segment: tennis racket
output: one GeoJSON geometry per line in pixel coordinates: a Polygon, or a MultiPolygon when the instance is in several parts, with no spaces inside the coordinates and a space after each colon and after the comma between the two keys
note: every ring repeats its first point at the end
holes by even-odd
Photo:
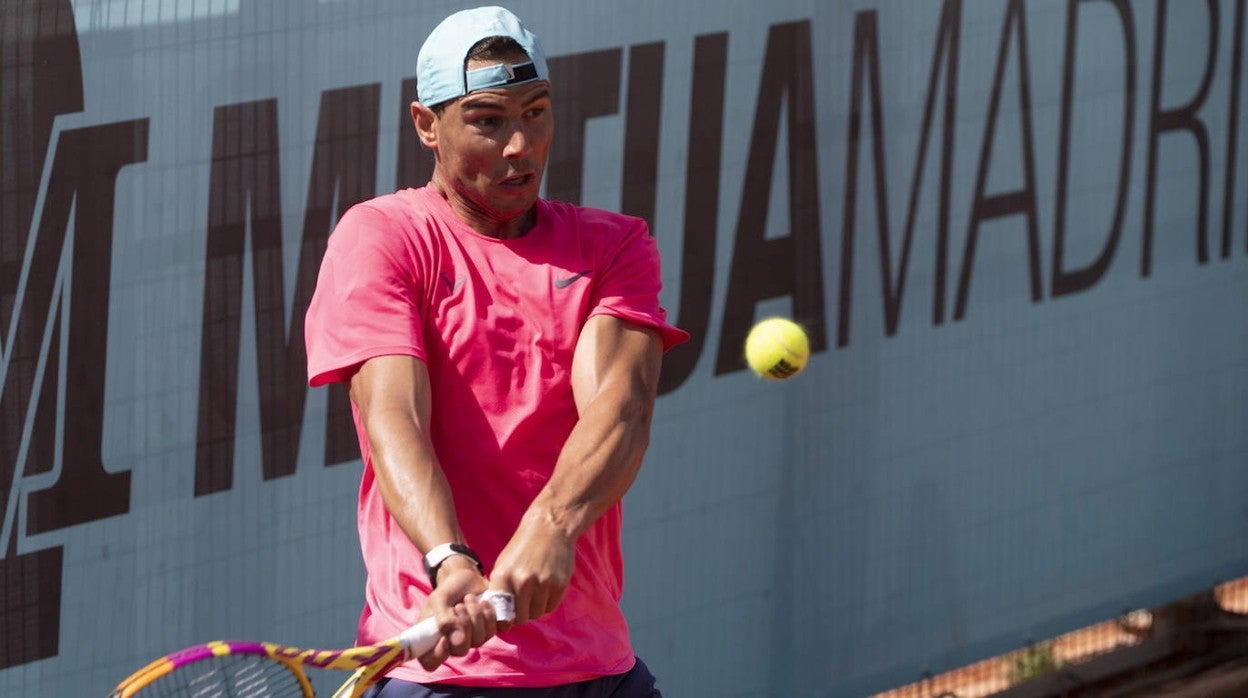
{"type": "MultiPolygon", "coordinates": [[[[304,668],[355,671],[334,694],[334,698],[358,698],[389,670],[432,649],[440,638],[434,618],[427,618],[390,640],[377,644],[338,650],[301,649],[264,642],[215,641],[186,648],[156,660],[127,678],[110,694],[108,698],[242,698],[314,698],[314,692],[304,668]]],[[[481,598],[493,606],[497,620],[504,621],[514,620],[513,599],[510,594],[488,591],[481,598]]]]}

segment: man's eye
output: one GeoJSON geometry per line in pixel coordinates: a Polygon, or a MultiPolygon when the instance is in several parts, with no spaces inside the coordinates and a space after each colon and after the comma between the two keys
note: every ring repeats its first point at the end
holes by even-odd
{"type": "Polygon", "coordinates": [[[545,113],[545,107],[536,107],[527,111],[527,116],[530,118],[536,118],[540,116],[545,113]]]}
{"type": "Polygon", "coordinates": [[[474,119],[474,124],[481,128],[493,128],[497,126],[500,121],[498,117],[481,117],[475,120],[474,119]]]}

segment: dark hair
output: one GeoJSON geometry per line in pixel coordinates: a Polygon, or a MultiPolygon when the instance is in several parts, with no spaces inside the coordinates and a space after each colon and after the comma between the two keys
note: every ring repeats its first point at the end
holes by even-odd
{"type": "Polygon", "coordinates": [[[469,49],[465,59],[465,68],[469,60],[505,60],[520,55],[529,56],[520,44],[510,37],[502,36],[491,36],[480,40],[469,49]]]}
{"type": "MultiPolygon", "coordinates": [[[[502,61],[511,60],[523,56],[528,59],[528,54],[520,44],[510,37],[502,36],[490,36],[479,41],[472,46],[467,53],[464,63],[465,70],[469,61],[476,60],[487,60],[502,61]]],[[[441,117],[447,105],[455,100],[448,100],[430,107],[437,117],[441,117]]]]}

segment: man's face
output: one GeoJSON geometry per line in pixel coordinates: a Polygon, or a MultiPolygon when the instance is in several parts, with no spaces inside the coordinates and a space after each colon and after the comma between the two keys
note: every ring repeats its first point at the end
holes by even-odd
{"type": "MultiPolygon", "coordinates": [[[[447,105],[436,121],[438,164],[446,183],[458,198],[476,214],[495,220],[508,220],[523,214],[533,206],[538,194],[553,134],[553,122],[549,85],[544,80],[515,86],[485,89],[473,92],[447,105]]],[[[473,69],[491,65],[496,62],[470,60],[466,68],[473,69]]]]}

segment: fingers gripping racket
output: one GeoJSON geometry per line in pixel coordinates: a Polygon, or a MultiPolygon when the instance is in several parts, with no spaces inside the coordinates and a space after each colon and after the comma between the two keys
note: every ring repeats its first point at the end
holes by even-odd
{"type": "MultiPolygon", "coordinates": [[[[334,698],[358,698],[389,670],[404,662],[424,654],[435,646],[440,636],[434,618],[427,618],[390,640],[377,644],[338,650],[301,649],[264,642],[215,641],[186,648],[156,660],[127,678],[110,694],[108,698],[236,698],[313,698],[314,694],[304,668],[355,671],[334,694],[334,698]]],[[[481,597],[493,607],[498,621],[514,620],[513,599],[509,594],[487,591],[481,597]]]]}

